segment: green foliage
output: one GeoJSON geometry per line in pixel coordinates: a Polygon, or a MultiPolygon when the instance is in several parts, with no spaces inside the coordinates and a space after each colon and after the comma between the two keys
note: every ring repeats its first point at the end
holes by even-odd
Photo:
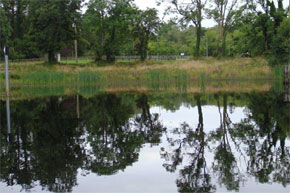
{"type": "Polygon", "coordinates": [[[273,38],[272,55],[269,56],[269,61],[271,65],[288,65],[290,60],[289,56],[290,50],[290,18],[284,18],[277,30],[277,35],[273,38]]]}
{"type": "Polygon", "coordinates": [[[30,3],[29,9],[31,20],[31,27],[29,33],[37,44],[41,50],[48,54],[49,62],[56,62],[55,53],[61,50],[60,49],[64,47],[65,43],[67,43],[75,38],[75,34],[73,29],[72,24],[76,24],[77,21],[80,16],[79,11],[82,0],[72,0],[50,1],[44,0],[46,1],[31,0],[30,3]]]}
{"type": "Polygon", "coordinates": [[[135,11],[131,4],[132,0],[123,0],[105,1],[101,1],[91,0],[89,2],[88,9],[84,16],[84,29],[88,35],[88,41],[91,42],[91,48],[95,49],[96,55],[96,60],[102,60],[105,55],[107,61],[115,61],[115,56],[120,54],[121,51],[125,46],[130,36],[131,32],[130,30],[131,18],[135,11]]]}
{"type": "MultiPolygon", "coordinates": [[[[199,57],[200,55],[201,38],[202,34],[202,21],[204,17],[205,8],[207,1],[201,0],[193,0],[186,3],[183,2],[183,1],[175,0],[170,2],[173,6],[169,6],[167,11],[170,13],[176,13],[180,15],[179,23],[183,26],[186,26],[191,23],[195,26],[196,34],[195,42],[194,55],[195,57],[199,57]]],[[[160,1],[164,2],[164,0],[160,1]]]]}
{"type": "MultiPolygon", "coordinates": [[[[0,47],[1,49],[2,50],[3,46],[8,44],[9,43],[8,39],[9,40],[13,31],[13,30],[10,23],[5,11],[5,10],[1,5],[2,2],[0,0],[0,47]]],[[[3,55],[3,52],[1,51],[0,54],[1,59],[3,55]]]]}
{"type": "Polygon", "coordinates": [[[157,41],[150,41],[149,46],[150,50],[149,51],[150,54],[155,55],[180,55],[180,53],[185,53],[185,55],[192,55],[195,47],[194,42],[195,39],[191,36],[195,35],[195,31],[193,27],[183,30],[176,24],[171,22],[170,23],[162,25],[158,35],[157,41]]]}
{"type": "Polygon", "coordinates": [[[151,39],[152,39],[157,36],[160,25],[160,22],[158,17],[158,13],[156,9],[148,9],[144,11],[139,11],[136,18],[134,18],[134,26],[133,33],[136,39],[135,42],[135,49],[136,47],[138,53],[141,57],[142,62],[143,61],[147,58],[147,54],[149,50],[148,46],[150,38],[151,39]]]}
{"type": "Polygon", "coordinates": [[[94,55],[96,60],[106,60],[110,62],[114,61],[116,56],[127,55],[140,55],[142,60],[146,59],[147,54],[154,55],[178,55],[182,52],[186,55],[205,56],[208,44],[209,56],[267,56],[271,65],[280,65],[287,64],[289,60],[289,18],[287,18],[287,10],[283,8],[282,0],[278,0],[276,4],[272,1],[266,0],[259,0],[249,1],[245,4],[237,4],[236,0],[230,2],[225,0],[199,1],[193,0],[185,4],[180,1],[170,1],[171,8],[167,10],[168,14],[177,14],[181,17],[162,23],[159,18],[157,10],[153,9],[141,10],[135,6],[133,0],[92,0],[86,1],[87,8],[83,14],[80,10],[83,0],[64,0],[60,1],[38,0],[0,0],[0,48],[5,44],[10,46],[10,58],[14,59],[43,57],[47,52],[51,63],[55,61],[55,54],[60,51],[67,50],[72,53],[73,40],[78,39],[78,55],[94,55]],[[201,21],[207,16],[215,20],[217,25],[210,28],[202,28],[201,21]],[[73,22],[78,27],[72,28],[73,22]]]}

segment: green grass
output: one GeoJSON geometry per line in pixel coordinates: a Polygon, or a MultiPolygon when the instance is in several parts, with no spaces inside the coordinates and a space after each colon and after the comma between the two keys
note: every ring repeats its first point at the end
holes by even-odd
{"type": "Polygon", "coordinates": [[[284,75],[283,66],[278,66],[280,65],[276,66],[273,67],[274,75],[276,78],[283,78],[284,75]]]}
{"type": "MultiPolygon", "coordinates": [[[[73,64],[73,60],[68,64],[59,64],[51,65],[35,62],[29,64],[25,63],[13,63],[9,65],[10,71],[10,84],[42,85],[65,84],[104,84],[117,85],[121,83],[132,84],[136,82],[142,82],[142,84],[150,84],[152,88],[159,89],[161,83],[165,88],[168,82],[175,82],[178,87],[182,89],[186,88],[185,82],[197,81],[203,89],[206,81],[217,80],[250,80],[281,79],[281,68],[276,67],[272,70],[263,59],[257,58],[248,59],[242,58],[232,58],[224,59],[204,58],[199,60],[175,61],[150,61],[140,62],[142,61],[130,62],[126,61],[111,63],[101,63],[105,65],[101,67],[90,60],[80,60],[78,64],[73,64]]],[[[0,83],[4,83],[5,78],[3,70],[0,74],[0,83]]],[[[0,69],[3,69],[4,65],[0,64],[0,69]]]]}
{"type": "Polygon", "coordinates": [[[78,62],[78,64],[75,59],[66,60],[64,59],[59,63],[62,64],[71,64],[75,65],[82,64],[87,64],[93,62],[93,59],[79,59],[78,62]]]}

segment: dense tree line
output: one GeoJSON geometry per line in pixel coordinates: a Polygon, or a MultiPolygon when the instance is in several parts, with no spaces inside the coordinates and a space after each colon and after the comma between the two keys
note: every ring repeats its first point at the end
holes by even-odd
{"type": "MultiPolygon", "coordinates": [[[[166,13],[177,17],[168,21],[161,21],[158,16],[158,11],[154,9],[141,10],[134,4],[134,0],[90,0],[85,2],[81,0],[57,0],[53,1],[45,0],[41,1],[33,0],[0,0],[0,43],[2,48],[4,44],[11,46],[11,58],[27,58],[42,57],[47,53],[50,62],[54,62],[56,53],[61,51],[65,54],[73,55],[73,40],[78,39],[78,48],[80,55],[94,55],[97,60],[103,60],[114,61],[116,55],[140,55],[142,60],[146,60],[147,54],[162,55],[176,55],[182,53],[187,55],[202,56],[206,55],[206,45],[208,45],[208,52],[210,56],[235,56],[248,55],[255,56],[264,55],[268,57],[271,64],[287,63],[289,56],[289,37],[290,29],[289,8],[283,7],[283,0],[249,0],[245,1],[239,0],[213,0],[209,1],[203,0],[193,0],[183,1],[175,0],[165,1],[171,5],[166,13]],[[211,28],[202,27],[202,21],[207,18],[212,18],[217,25],[211,28]]],[[[158,0],[159,4],[165,2],[164,0],[158,0]]]]}

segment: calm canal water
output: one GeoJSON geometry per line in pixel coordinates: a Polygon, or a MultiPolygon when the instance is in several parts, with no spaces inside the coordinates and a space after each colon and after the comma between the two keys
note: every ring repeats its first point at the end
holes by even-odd
{"type": "Polygon", "coordinates": [[[0,101],[1,116],[0,151],[0,192],[74,192],[78,193],[97,192],[146,192],[155,193],[186,192],[273,192],[277,193],[290,192],[290,145],[289,134],[290,104],[284,101],[283,93],[270,90],[266,92],[203,94],[150,93],[145,94],[132,92],[114,93],[101,93],[89,98],[77,95],[45,97],[15,100],[11,98],[9,102],[4,100],[0,101]],[[11,126],[7,127],[7,117],[10,117],[11,126]],[[7,113],[7,103],[10,107],[10,116],[7,113]]]}

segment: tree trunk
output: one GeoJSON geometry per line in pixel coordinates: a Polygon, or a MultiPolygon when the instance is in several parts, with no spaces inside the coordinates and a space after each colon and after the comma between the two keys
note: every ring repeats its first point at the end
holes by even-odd
{"type": "Polygon", "coordinates": [[[55,52],[53,50],[49,50],[51,51],[48,51],[48,62],[51,63],[56,63],[57,61],[56,62],[55,52]]]}
{"type": "Polygon", "coordinates": [[[223,30],[222,41],[222,56],[226,56],[226,35],[225,30],[223,30]]]}
{"type": "Polygon", "coordinates": [[[15,19],[15,1],[12,1],[11,4],[11,24],[13,31],[11,37],[12,40],[14,40],[16,36],[16,32],[15,28],[16,30],[15,19]]]}
{"type": "Polygon", "coordinates": [[[98,45],[99,43],[96,53],[96,61],[98,61],[102,60],[102,58],[104,54],[104,41],[105,43],[104,39],[105,35],[104,34],[105,32],[103,22],[103,12],[101,16],[99,23],[100,21],[100,28],[98,32],[99,35],[98,40],[98,45]]]}
{"type": "Polygon", "coordinates": [[[196,36],[197,34],[196,44],[195,55],[196,57],[200,56],[200,48],[201,34],[201,23],[200,21],[196,27],[196,36]]]}
{"type": "Polygon", "coordinates": [[[115,31],[116,31],[115,27],[113,27],[110,39],[109,43],[110,42],[107,48],[106,54],[107,58],[106,57],[107,61],[112,62],[116,61],[115,60],[115,41],[114,43],[115,39],[115,31]]]}
{"type": "Polygon", "coordinates": [[[107,58],[106,58],[108,62],[114,62],[115,60],[115,56],[110,52],[107,53],[107,58]]]}
{"type": "Polygon", "coordinates": [[[267,28],[265,25],[263,28],[263,34],[265,42],[265,51],[268,51],[269,49],[269,40],[267,32],[267,28]]]}
{"type": "Polygon", "coordinates": [[[217,42],[217,56],[225,56],[225,48],[226,46],[225,37],[226,39],[225,34],[225,27],[221,25],[219,26],[220,30],[220,38],[217,42]]]}
{"type": "Polygon", "coordinates": [[[145,61],[147,57],[148,45],[148,41],[146,40],[143,41],[145,42],[141,42],[140,47],[140,49],[141,61],[145,61]]]}
{"type": "Polygon", "coordinates": [[[18,38],[22,38],[23,32],[22,28],[21,24],[22,26],[24,16],[22,14],[23,9],[22,0],[18,0],[17,2],[16,17],[15,36],[18,38]]]}
{"type": "Polygon", "coordinates": [[[146,51],[142,50],[141,57],[141,61],[145,61],[147,57],[147,55],[146,51]]]}

